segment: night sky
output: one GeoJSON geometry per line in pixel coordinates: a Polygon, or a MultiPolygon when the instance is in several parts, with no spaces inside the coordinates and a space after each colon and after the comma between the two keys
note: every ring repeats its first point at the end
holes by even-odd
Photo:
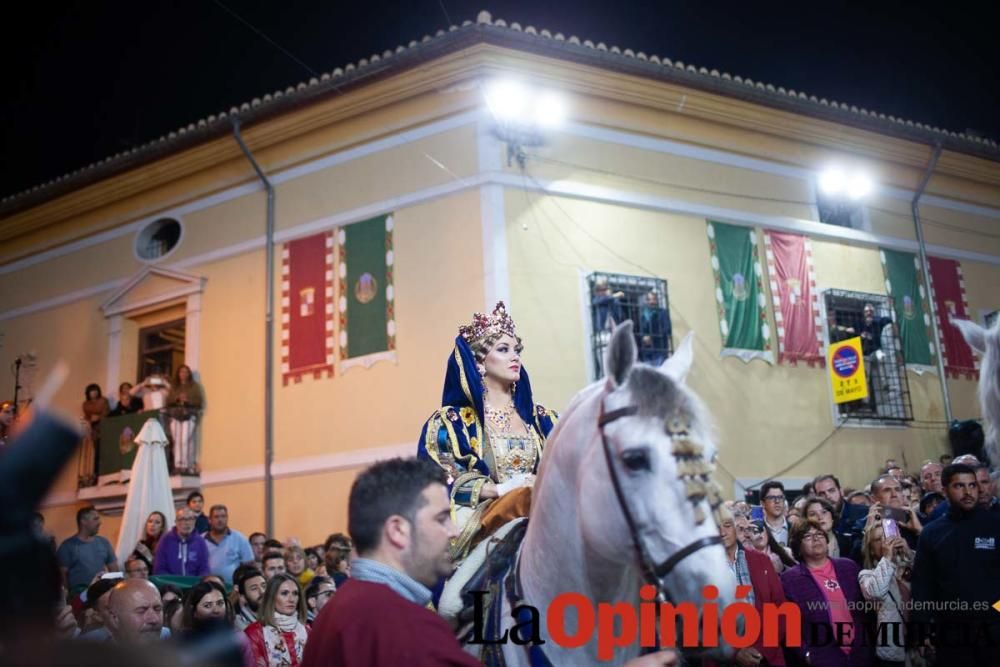
{"type": "Polygon", "coordinates": [[[996,17],[985,14],[987,3],[947,2],[767,2],[759,0],[736,2],[637,0],[553,2],[514,0],[416,0],[407,3],[369,2],[208,0],[120,2],[58,2],[18,4],[18,17],[7,14],[2,41],[4,76],[0,143],[4,157],[0,197],[13,194],[256,97],[310,79],[310,70],[321,73],[446,28],[449,21],[457,25],[487,8],[493,17],[678,60],[957,131],[971,129],[1000,141],[1000,46],[996,17]],[[267,40],[223,8],[229,8],[265,35],[267,40]],[[269,39],[294,55],[283,54],[269,39]]]}

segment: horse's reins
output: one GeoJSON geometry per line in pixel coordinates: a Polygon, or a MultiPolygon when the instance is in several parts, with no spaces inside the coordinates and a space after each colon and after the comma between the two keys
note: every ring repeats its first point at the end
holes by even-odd
{"type": "Polygon", "coordinates": [[[605,413],[602,400],[598,425],[601,436],[604,453],[613,487],[620,507],[625,517],[630,534],[639,559],[640,568],[644,580],[656,588],[658,601],[663,602],[670,598],[662,581],[681,561],[702,549],[721,543],[721,537],[717,535],[701,538],[682,548],[660,563],[654,563],[640,537],[630,508],[625,498],[614,462],[610,444],[604,431],[605,425],[623,417],[635,415],[639,409],[634,405],[621,408],[605,413]]]}

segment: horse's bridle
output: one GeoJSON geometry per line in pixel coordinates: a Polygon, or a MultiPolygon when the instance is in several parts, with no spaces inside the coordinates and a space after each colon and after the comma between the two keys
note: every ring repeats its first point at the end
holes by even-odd
{"type": "Polygon", "coordinates": [[[721,537],[717,535],[701,538],[680,549],[659,564],[653,561],[639,535],[634,518],[625,497],[614,462],[610,443],[604,431],[604,426],[622,417],[635,415],[638,410],[637,406],[628,406],[605,413],[602,399],[600,416],[598,422],[604,453],[613,487],[620,507],[623,513],[637,553],[641,572],[644,580],[656,588],[658,601],[662,602],[669,598],[669,594],[665,591],[663,580],[681,561],[702,549],[721,543],[721,537]]]}

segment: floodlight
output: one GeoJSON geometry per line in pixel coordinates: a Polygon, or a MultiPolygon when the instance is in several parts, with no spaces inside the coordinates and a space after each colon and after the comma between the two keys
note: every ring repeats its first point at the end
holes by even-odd
{"type": "Polygon", "coordinates": [[[871,192],[872,188],[872,183],[868,176],[862,173],[857,173],[851,175],[846,184],[846,193],[849,198],[853,200],[861,199],[871,192]]]}
{"type": "Polygon", "coordinates": [[[829,168],[822,173],[819,178],[819,185],[822,191],[828,195],[837,195],[843,193],[847,186],[848,180],[843,171],[837,168],[829,168]]]}
{"type": "Polygon", "coordinates": [[[491,112],[498,121],[509,123],[523,121],[527,105],[527,93],[525,89],[520,83],[510,80],[494,82],[488,86],[486,93],[486,101],[491,112]]]}
{"type": "Polygon", "coordinates": [[[543,128],[555,128],[562,124],[565,118],[566,112],[564,101],[561,96],[551,92],[547,92],[540,95],[535,102],[534,107],[534,121],[537,126],[543,128]]]}

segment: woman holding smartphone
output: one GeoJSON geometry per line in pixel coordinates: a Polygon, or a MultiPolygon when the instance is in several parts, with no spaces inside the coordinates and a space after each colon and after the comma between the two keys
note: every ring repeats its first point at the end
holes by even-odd
{"type": "Polygon", "coordinates": [[[859,584],[866,599],[878,603],[878,625],[889,628],[886,637],[898,638],[900,646],[896,646],[894,641],[879,643],[876,648],[876,655],[880,665],[908,665],[905,646],[905,622],[908,616],[906,606],[910,599],[910,578],[913,554],[899,533],[898,527],[893,519],[885,519],[881,522],[870,524],[864,533],[862,554],[865,568],[859,572],[859,584]],[[898,626],[898,634],[894,631],[898,626]]]}

